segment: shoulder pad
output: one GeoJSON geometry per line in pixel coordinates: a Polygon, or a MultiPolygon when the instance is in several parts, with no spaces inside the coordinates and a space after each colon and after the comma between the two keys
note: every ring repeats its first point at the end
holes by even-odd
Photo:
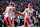
{"type": "Polygon", "coordinates": [[[36,11],[34,9],[31,10],[36,11]]]}
{"type": "Polygon", "coordinates": [[[9,6],[5,7],[8,8],[9,8],[9,6]]]}
{"type": "Polygon", "coordinates": [[[24,9],[27,10],[28,10],[28,8],[24,9]]]}

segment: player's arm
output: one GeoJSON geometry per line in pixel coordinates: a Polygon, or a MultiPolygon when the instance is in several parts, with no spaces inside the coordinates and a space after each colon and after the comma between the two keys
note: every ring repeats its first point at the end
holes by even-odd
{"type": "Polygon", "coordinates": [[[7,6],[5,11],[4,14],[5,15],[8,9],[11,9],[9,8],[7,6]]]}
{"type": "MultiPolygon", "coordinates": [[[[36,20],[33,14],[32,14],[32,16],[34,20],[35,22],[36,20]]],[[[33,10],[33,12],[34,14],[35,10],[33,10]]]]}
{"type": "Polygon", "coordinates": [[[15,10],[12,10],[16,13],[21,15],[23,14],[21,14],[15,10]]]}
{"type": "Polygon", "coordinates": [[[13,10],[14,12],[20,15],[23,15],[24,17],[24,15],[20,13],[15,10],[13,10]]]}
{"type": "Polygon", "coordinates": [[[37,20],[35,18],[32,14],[32,18],[34,19],[35,22],[37,20]]]}

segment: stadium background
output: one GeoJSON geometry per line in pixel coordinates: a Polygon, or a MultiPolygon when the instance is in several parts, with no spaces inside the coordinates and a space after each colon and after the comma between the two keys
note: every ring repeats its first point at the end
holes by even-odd
{"type": "MultiPolygon", "coordinates": [[[[6,7],[10,4],[8,3],[13,1],[16,5],[14,6],[16,6],[16,10],[22,12],[26,9],[24,8],[27,8],[29,3],[32,3],[33,5],[34,11],[35,9],[34,16],[36,18],[36,22],[34,24],[34,20],[33,22],[34,26],[38,26],[38,16],[40,13],[40,0],[0,0],[0,27],[4,26],[5,27],[6,26],[4,21],[4,17],[3,12],[4,14],[6,7]]],[[[32,17],[31,19],[33,20],[32,17]]],[[[17,17],[16,16],[16,18],[17,18],[17,17]]],[[[23,22],[22,21],[22,23],[23,23],[23,22]]]]}

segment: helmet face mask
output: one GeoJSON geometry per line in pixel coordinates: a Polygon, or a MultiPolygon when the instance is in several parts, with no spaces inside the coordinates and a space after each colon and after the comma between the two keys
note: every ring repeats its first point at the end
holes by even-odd
{"type": "Polygon", "coordinates": [[[15,7],[15,5],[12,1],[11,3],[10,1],[9,6],[11,6],[15,7]]]}
{"type": "Polygon", "coordinates": [[[32,8],[32,4],[30,2],[28,5],[28,8],[32,8]]]}

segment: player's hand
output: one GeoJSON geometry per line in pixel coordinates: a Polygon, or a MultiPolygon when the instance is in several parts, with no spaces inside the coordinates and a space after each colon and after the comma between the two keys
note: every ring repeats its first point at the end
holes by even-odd
{"type": "Polygon", "coordinates": [[[8,27],[10,27],[9,25],[8,27]]]}
{"type": "Polygon", "coordinates": [[[36,19],[33,20],[36,21],[36,19]]]}

